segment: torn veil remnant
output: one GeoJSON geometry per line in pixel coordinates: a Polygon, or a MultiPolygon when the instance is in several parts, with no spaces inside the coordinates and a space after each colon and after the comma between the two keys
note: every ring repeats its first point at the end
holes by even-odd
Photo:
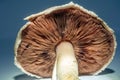
{"type": "Polygon", "coordinates": [[[112,29],[101,19],[94,13],[91,11],[89,11],[78,5],[73,3],[71,3],[60,6],[53,7],[46,10],[37,14],[32,15],[26,18],[25,19],[29,21],[22,27],[18,33],[18,34],[15,45],[15,64],[26,73],[33,76],[40,77],[52,77],[53,80],[59,79],[64,80],[71,80],[75,79],[76,80],[78,79],[78,75],[87,74],[97,74],[106,68],[113,58],[116,46],[116,42],[114,34],[112,29]]]}

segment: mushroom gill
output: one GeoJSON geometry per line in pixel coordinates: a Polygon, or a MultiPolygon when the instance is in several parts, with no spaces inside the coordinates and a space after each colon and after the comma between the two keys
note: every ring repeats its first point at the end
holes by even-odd
{"type": "Polygon", "coordinates": [[[78,5],[73,3],[69,3],[69,4],[53,8],[53,10],[49,9],[45,11],[42,13],[32,16],[28,17],[29,23],[25,24],[25,26],[19,31],[15,46],[15,61],[18,67],[22,68],[23,71],[30,74],[34,75],[38,77],[52,77],[52,74],[57,55],[56,50],[57,46],[63,42],[68,42],[72,44],[74,51],[75,57],[77,61],[78,65],[78,71],[79,75],[86,74],[96,74],[100,72],[110,63],[113,57],[115,49],[116,44],[115,43],[115,38],[112,29],[101,19],[90,11],[88,11],[78,5]]]}

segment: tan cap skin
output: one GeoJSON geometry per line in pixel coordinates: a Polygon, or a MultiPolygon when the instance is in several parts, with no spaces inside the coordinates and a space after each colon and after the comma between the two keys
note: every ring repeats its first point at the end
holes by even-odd
{"type": "Polygon", "coordinates": [[[114,34],[112,29],[101,19],[94,13],[85,9],[77,4],[75,4],[71,2],[71,3],[66,4],[61,6],[55,6],[37,14],[34,14],[26,18],[25,19],[29,21],[22,27],[18,33],[18,34],[15,45],[15,63],[21,70],[29,75],[39,77],[37,78],[44,77],[52,77],[52,80],[77,80],[79,79],[79,75],[86,74],[97,74],[104,70],[112,60],[113,58],[116,46],[116,42],[114,34]]]}

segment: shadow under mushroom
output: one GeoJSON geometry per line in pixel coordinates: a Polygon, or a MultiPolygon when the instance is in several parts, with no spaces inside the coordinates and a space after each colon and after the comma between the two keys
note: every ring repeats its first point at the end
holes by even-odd
{"type": "Polygon", "coordinates": [[[115,72],[113,69],[107,68],[105,70],[98,74],[99,75],[103,75],[110,74],[115,72]]]}
{"type": "Polygon", "coordinates": [[[29,76],[26,74],[18,74],[20,75],[16,75],[14,78],[14,80],[37,80],[37,78],[29,76]]]}
{"type": "MultiPolygon", "coordinates": [[[[20,75],[16,75],[14,78],[14,80],[40,80],[40,79],[33,77],[29,76],[26,74],[18,74],[20,75]]],[[[98,76],[102,75],[111,74],[115,72],[113,69],[107,68],[105,70],[98,74],[98,76]]],[[[42,78],[41,77],[41,79],[42,79],[42,78]]],[[[48,78],[47,77],[47,79],[48,79],[48,78]]]]}

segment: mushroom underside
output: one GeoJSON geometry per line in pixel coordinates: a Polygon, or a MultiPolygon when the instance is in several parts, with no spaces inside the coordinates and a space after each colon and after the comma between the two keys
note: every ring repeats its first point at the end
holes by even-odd
{"type": "Polygon", "coordinates": [[[55,50],[57,45],[61,42],[63,41],[67,41],[73,44],[76,59],[77,59],[79,71],[79,75],[86,74],[93,74],[95,73],[104,67],[112,58],[114,51],[114,45],[115,47],[113,32],[108,29],[108,26],[105,25],[102,20],[87,13],[76,7],[71,7],[69,8],[68,8],[56,10],[48,14],[44,14],[34,17],[29,20],[30,24],[25,27],[21,32],[21,41],[17,49],[16,59],[24,70],[34,75],[40,76],[43,77],[51,77],[54,65],[56,58],[56,54],[55,50]]]}

